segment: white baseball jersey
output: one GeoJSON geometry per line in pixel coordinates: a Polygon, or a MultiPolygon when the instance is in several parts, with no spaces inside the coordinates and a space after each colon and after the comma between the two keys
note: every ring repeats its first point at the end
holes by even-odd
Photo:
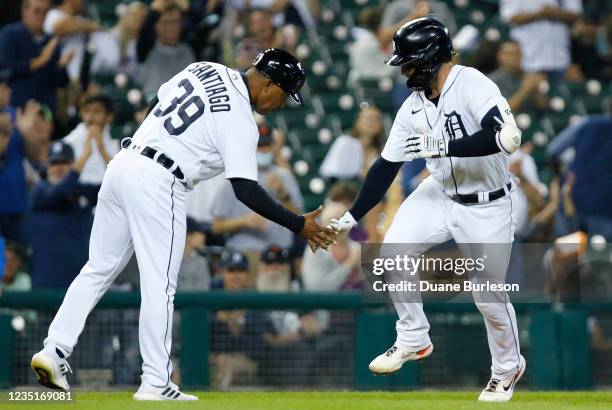
{"type": "MultiPolygon", "coordinates": [[[[481,122],[484,117],[493,107],[497,106],[502,116],[501,121],[515,124],[510,108],[496,85],[476,69],[455,64],[451,69],[443,87],[437,105],[426,98],[424,91],[414,92],[406,99],[397,114],[388,139],[381,156],[388,161],[397,162],[406,161],[404,152],[407,136],[417,133],[429,134],[438,139],[451,140],[466,137],[482,129],[481,122]]],[[[475,193],[496,190],[508,183],[510,178],[508,157],[501,153],[480,157],[459,158],[455,157],[427,159],[427,167],[435,179],[441,182],[447,195],[475,193]]]]}
{"type": "MultiPolygon", "coordinates": [[[[89,259],[69,288],[63,303],[50,326],[45,344],[54,354],[56,347],[70,356],[84,327],[89,313],[135,252],[138,260],[142,300],[139,321],[139,344],[143,360],[142,389],[155,389],[160,393],[169,387],[177,389],[170,379],[173,367],[170,354],[172,341],[173,301],[186,238],[186,204],[187,188],[169,170],[133,149],[122,149],[109,163],[98,197],[98,204],[91,233],[89,259]]],[[[159,101],[135,134],[130,148],[149,146],[157,149],[173,159],[181,168],[189,186],[225,171],[226,178],[237,177],[257,180],[256,150],[259,133],[253,117],[246,83],[238,72],[219,64],[202,62],[192,64],[161,86],[158,92],[159,101]]]]}
{"type": "Polygon", "coordinates": [[[225,171],[225,178],[237,177],[257,180],[256,150],[259,133],[253,116],[247,87],[239,72],[220,64],[207,62],[197,62],[190,65],[161,86],[157,94],[159,102],[139,128],[133,138],[133,143],[158,149],[176,162],[184,174],[188,185],[192,186],[203,180],[208,179],[225,171]]]}

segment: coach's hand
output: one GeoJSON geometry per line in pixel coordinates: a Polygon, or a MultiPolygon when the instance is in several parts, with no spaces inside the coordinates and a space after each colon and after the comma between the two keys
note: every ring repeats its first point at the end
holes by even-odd
{"type": "Polygon", "coordinates": [[[300,231],[299,235],[303,238],[307,240],[310,247],[313,252],[320,248],[327,250],[329,246],[335,242],[336,238],[336,232],[332,229],[321,226],[316,221],[316,219],[320,214],[323,208],[321,205],[317,210],[303,215],[305,221],[303,229],[300,231]]]}
{"type": "Polygon", "coordinates": [[[437,158],[446,157],[447,153],[447,145],[445,141],[436,139],[433,136],[421,133],[409,135],[407,139],[404,151],[407,161],[422,158],[437,158]]]}

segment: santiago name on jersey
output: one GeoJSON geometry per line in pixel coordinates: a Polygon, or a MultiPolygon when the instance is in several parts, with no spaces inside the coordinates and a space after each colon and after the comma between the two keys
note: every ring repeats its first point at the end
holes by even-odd
{"type": "MultiPolygon", "coordinates": [[[[489,79],[476,69],[455,64],[451,69],[443,87],[437,106],[425,97],[424,91],[413,92],[399,109],[381,156],[388,161],[397,162],[405,161],[404,152],[406,138],[411,134],[420,133],[431,135],[438,139],[452,140],[468,136],[482,129],[481,122],[485,115],[497,105],[502,116],[501,121],[516,124],[506,100],[501,94],[498,87],[489,79]]],[[[427,167],[434,178],[443,184],[446,195],[481,192],[499,189],[510,181],[509,158],[502,152],[482,157],[460,158],[456,157],[438,158],[430,158],[426,160],[427,167]]]]}
{"type": "Polygon", "coordinates": [[[259,133],[252,111],[247,86],[240,73],[223,65],[209,62],[197,62],[188,66],[159,88],[157,95],[159,102],[138,129],[133,137],[133,142],[141,147],[148,146],[155,148],[166,154],[178,164],[184,174],[188,186],[192,187],[200,181],[214,177],[224,171],[226,179],[235,177],[257,180],[256,150],[259,133]]]}

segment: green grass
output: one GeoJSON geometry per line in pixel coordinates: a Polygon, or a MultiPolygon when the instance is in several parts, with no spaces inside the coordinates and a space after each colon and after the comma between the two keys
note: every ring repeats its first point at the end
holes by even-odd
{"type": "Polygon", "coordinates": [[[171,409],[240,410],[339,410],[349,409],[378,410],[416,410],[505,409],[535,410],[590,409],[612,409],[612,392],[517,392],[510,403],[476,403],[477,392],[422,391],[394,393],[384,392],[236,392],[229,393],[213,392],[195,392],[201,401],[195,402],[136,402],[131,399],[132,392],[80,392],[75,392],[76,402],[72,404],[46,404],[41,406],[24,403],[7,403],[5,399],[0,403],[0,409],[64,409],[71,410],[90,409],[94,410],[113,409],[127,410],[136,409],[171,409]]]}

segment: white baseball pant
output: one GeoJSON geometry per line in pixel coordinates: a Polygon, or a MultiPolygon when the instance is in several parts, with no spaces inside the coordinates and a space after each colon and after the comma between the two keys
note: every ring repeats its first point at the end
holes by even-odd
{"type": "Polygon", "coordinates": [[[135,151],[124,149],[115,156],[108,166],[99,195],[90,241],[88,261],[68,289],[62,304],[50,326],[45,345],[51,343],[70,356],[84,327],[88,315],[116,277],[120,274],[135,250],[140,274],[141,305],[139,320],[139,342],[143,364],[142,382],[157,387],[164,387],[169,384],[172,367],[170,356],[172,337],[173,302],[179,269],[183,254],[186,233],[185,188],[167,169],[135,151]]]}
{"type": "MultiPolygon", "coordinates": [[[[486,270],[492,272],[504,279],[508,264],[516,220],[510,195],[483,204],[466,206],[453,201],[444,194],[442,185],[430,176],[405,200],[398,210],[391,225],[384,238],[384,244],[401,244],[403,252],[409,256],[418,257],[434,245],[454,239],[465,257],[477,258],[487,253],[486,270]],[[476,246],[480,255],[465,255],[473,248],[470,244],[483,244],[476,246]]],[[[501,293],[502,302],[483,301],[483,292],[472,292],[476,305],[484,318],[492,361],[492,377],[503,378],[511,376],[515,373],[519,362],[520,349],[515,311],[506,293],[501,293]]],[[[428,333],[430,326],[424,313],[422,303],[408,303],[400,301],[392,297],[399,319],[396,324],[397,336],[396,345],[404,350],[417,351],[431,344],[428,333]]]]}

